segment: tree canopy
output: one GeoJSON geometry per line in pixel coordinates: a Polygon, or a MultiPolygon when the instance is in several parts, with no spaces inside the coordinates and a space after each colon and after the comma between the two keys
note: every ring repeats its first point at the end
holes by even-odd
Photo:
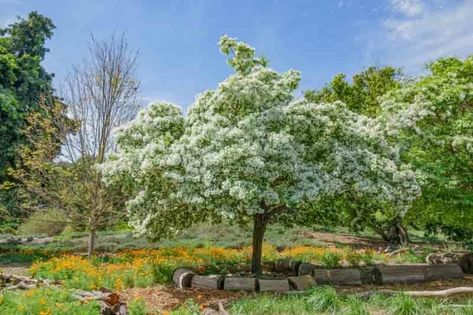
{"type": "Polygon", "coordinates": [[[350,111],[345,104],[339,101],[331,103],[313,103],[305,99],[295,100],[293,94],[300,80],[299,72],[292,70],[280,73],[268,68],[266,59],[256,57],[253,47],[225,36],[220,39],[220,49],[229,58],[228,63],[236,72],[213,89],[198,96],[187,116],[183,116],[177,106],[166,103],[155,104],[140,112],[136,119],[119,130],[117,134],[118,152],[114,158],[101,166],[108,182],[125,181],[136,196],[128,202],[131,221],[140,233],[153,237],[166,236],[176,230],[204,220],[232,220],[243,225],[253,221],[253,271],[259,274],[263,235],[267,224],[278,221],[285,223],[305,212],[300,210],[321,199],[346,194],[374,199],[393,206],[398,211],[405,211],[420,192],[414,174],[406,164],[400,163],[398,150],[385,139],[384,126],[374,119],[350,111]]]}
{"type": "Polygon", "coordinates": [[[352,78],[352,82],[346,81],[346,74],[338,74],[325,86],[319,90],[309,90],[304,93],[305,98],[314,103],[342,101],[347,105],[349,109],[357,113],[373,117],[379,116],[380,110],[380,97],[388,92],[401,86],[400,82],[401,74],[401,70],[391,67],[378,67],[372,66],[356,74],[352,78]]]}
{"type": "Polygon", "coordinates": [[[52,21],[36,12],[31,12],[26,19],[21,19],[5,28],[0,30],[0,153],[0,185],[2,189],[1,200],[9,208],[13,209],[15,201],[14,179],[8,173],[18,165],[18,151],[21,146],[26,145],[33,147],[35,143],[28,143],[24,133],[27,117],[31,112],[40,112],[45,115],[49,115],[49,110],[55,106],[52,83],[52,75],[45,70],[41,64],[48,50],[45,46],[46,40],[52,36],[54,28],[52,21]]]}
{"type": "Polygon", "coordinates": [[[383,119],[395,130],[399,130],[394,135],[403,146],[402,159],[411,163],[417,171],[422,185],[423,196],[417,203],[410,216],[411,221],[428,228],[440,228],[451,235],[470,239],[473,235],[473,56],[463,60],[452,58],[441,59],[428,66],[430,73],[404,84],[402,88],[388,93],[382,103],[383,119]]]}

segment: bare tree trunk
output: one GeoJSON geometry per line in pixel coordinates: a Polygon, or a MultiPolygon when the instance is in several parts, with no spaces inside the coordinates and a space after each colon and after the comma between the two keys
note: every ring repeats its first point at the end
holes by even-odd
{"type": "Polygon", "coordinates": [[[267,223],[267,219],[265,214],[255,214],[254,217],[253,240],[252,253],[252,273],[259,275],[262,273],[262,251],[264,234],[266,229],[267,223]]]}
{"type": "Polygon", "coordinates": [[[95,248],[96,236],[96,232],[95,228],[92,228],[89,233],[88,253],[88,257],[91,258],[93,254],[95,248]]]}
{"type": "Polygon", "coordinates": [[[386,241],[393,245],[404,245],[409,243],[410,241],[407,230],[401,223],[397,222],[393,222],[387,228],[381,227],[371,224],[370,227],[386,241]]]}
{"type": "Polygon", "coordinates": [[[395,245],[404,245],[408,243],[409,243],[409,239],[408,234],[406,229],[401,223],[397,222],[390,226],[387,232],[386,231],[387,241],[395,245]]]}

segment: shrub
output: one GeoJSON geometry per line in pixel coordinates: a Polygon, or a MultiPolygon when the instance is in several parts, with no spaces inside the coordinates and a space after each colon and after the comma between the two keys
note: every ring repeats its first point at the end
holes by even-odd
{"type": "Polygon", "coordinates": [[[322,257],[321,260],[322,267],[323,266],[330,269],[339,267],[340,265],[341,258],[342,258],[340,254],[332,252],[325,252],[322,257]]]}
{"type": "Polygon", "coordinates": [[[38,211],[32,214],[25,222],[20,225],[19,229],[19,233],[25,235],[38,235],[45,234],[49,236],[55,236],[61,234],[64,230],[68,224],[68,219],[66,215],[63,211],[57,209],[52,208],[42,211],[38,211]]]}

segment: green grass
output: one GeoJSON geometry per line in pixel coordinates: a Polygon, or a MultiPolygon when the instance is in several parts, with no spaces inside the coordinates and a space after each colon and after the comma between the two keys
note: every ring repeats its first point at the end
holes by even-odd
{"type": "MultiPolygon", "coordinates": [[[[354,295],[339,295],[332,287],[319,287],[309,292],[302,294],[272,295],[264,294],[248,297],[235,302],[227,309],[231,315],[275,315],[282,314],[286,315],[325,314],[365,315],[370,314],[409,315],[425,314],[434,315],[448,315],[473,314],[473,303],[467,301],[465,305],[458,305],[458,302],[443,300],[420,298],[413,298],[403,295],[398,295],[390,297],[375,295],[367,299],[363,299],[354,295]]],[[[171,314],[176,315],[191,315],[198,314],[198,306],[193,301],[189,301],[171,314]]]]}
{"type": "Polygon", "coordinates": [[[55,288],[41,288],[39,289],[35,289],[24,292],[5,292],[0,295],[0,314],[30,315],[33,314],[58,314],[81,315],[94,315],[99,313],[100,309],[98,303],[93,301],[86,303],[82,303],[73,297],[71,293],[67,290],[63,290],[55,288]]]}

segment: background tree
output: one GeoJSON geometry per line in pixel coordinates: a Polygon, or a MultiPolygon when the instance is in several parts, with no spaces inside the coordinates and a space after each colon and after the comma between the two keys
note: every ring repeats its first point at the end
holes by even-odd
{"type": "Polygon", "coordinates": [[[54,26],[51,20],[35,12],[31,12],[26,19],[21,19],[5,28],[0,30],[0,175],[0,203],[6,211],[8,217],[22,217],[26,215],[21,207],[17,203],[17,182],[8,174],[17,166],[22,165],[17,161],[19,148],[27,144],[31,149],[36,143],[27,143],[24,131],[27,116],[31,113],[40,113],[47,116],[55,109],[52,84],[52,74],[47,73],[41,64],[48,50],[45,46],[46,40],[52,37],[54,26]]]}
{"type": "Polygon", "coordinates": [[[334,102],[338,100],[344,102],[350,110],[360,114],[366,115],[370,117],[377,117],[380,112],[380,97],[392,90],[400,88],[401,70],[391,67],[380,67],[372,66],[353,76],[351,82],[347,82],[345,74],[337,74],[326,86],[319,90],[309,90],[304,93],[305,98],[314,103],[327,102],[334,102]]]}
{"type": "Polygon", "coordinates": [[[323,198],[332,198],[344,194],[373,199],[390,205],[402,212],[419,193],[414,174],[396,158],[397,150],[386,141],[377,121],[350,111],[343,102],[316,104],[304,100],[294,101],[292,94],[297,88],[300,78],[299,72],[291,70],[282,74],[268,68],[266,59],[256,58],[254,48],[225,36],[220,39],[220,50],[229,57],[228,62],[235,72],[214,90],[205,92],[199,96],[185,118],[176,106],[164,103],[155,105],[141,112],[138,117],[118,133],[118,154],[101,167],[108,182],[126,182],[131,189],[135,188],[135,197],[128,204],[132,222],[139,232],[157,238],[203,220],[231,220],[244,226],[253,222],[252,272],[260,275],[263,238],[267,225],[274,222],[289,223],[305,213],[304,209],[323,198]]]}
{"type": "Polygon", "coordinates": [[[74,69],[65,83],[62,93],[64,101],[68,104],[70,117],[79,122],[77,131],[66,138],[63,157],[67,163],[67,170],[71,172],[74,185],[69,192],[74,194],[74,205],[66,208],[71,219],[75,222],[82,222],[90,233],[89,248],[89,256],[94,251],[96,231],[101,228],[111,225],[123,217],[123,212],[120,207],[122,201],[120,192],[115,189],[107,188],[102,184],[101,175],[94,166],[104,162],[107,155],[114,151],[115,143],[111,135],[112,130],[133,118],[138,108],[137,94],[139,86],[139,82],[135,76],[137,52],[129,48],[125,36],[113,37],[102,41],[92,38],[89,59],[85,61],[74,69]]]}
{"type": "MultiPolygon", "coordinates": [[[[324,87],[319,90],[311,90],[304,93],[305,98],[311,102],[319,103],[341,101],[345,103],[349,109],[359,114],[375,118],[380,116],[382,96],[391,91],[401,88],[401,70],[391,67],[378,67],[372,66],[353,76],[351,82],[347,81],[345,74],[338,74],[324,87]]],[[[406,243],[408,239],[408,234],[404,224],[405,219],[403,215],[388,205],[364,198],[358,198],[345,194],[336,201],[332,200],[325,202],[317,203],[314,207],[325,207],[314,213],[335,213],[339,215],[329,216],[331,220],[327,224],[343,224],[354,230],[361,230],[368,227],[378,234],[385,240],[395,245],[406,243]]]]}
{"type": "Polygon", "coordinates": [[[424,228],[439,229],[458,239],[471,240],[473,236],[473,71],[473,57],[469,57],[464,60],[449,58],[441,59],[428,66],[430,73],[407,83],[399,90],[395,90],[386,95],[382,104],[383,118],[391,129],[400,131],[392,135],[403,143],[402,158],[412,163],[421,176],[423,194],[408,216],[411,221],[424,228]]]}

